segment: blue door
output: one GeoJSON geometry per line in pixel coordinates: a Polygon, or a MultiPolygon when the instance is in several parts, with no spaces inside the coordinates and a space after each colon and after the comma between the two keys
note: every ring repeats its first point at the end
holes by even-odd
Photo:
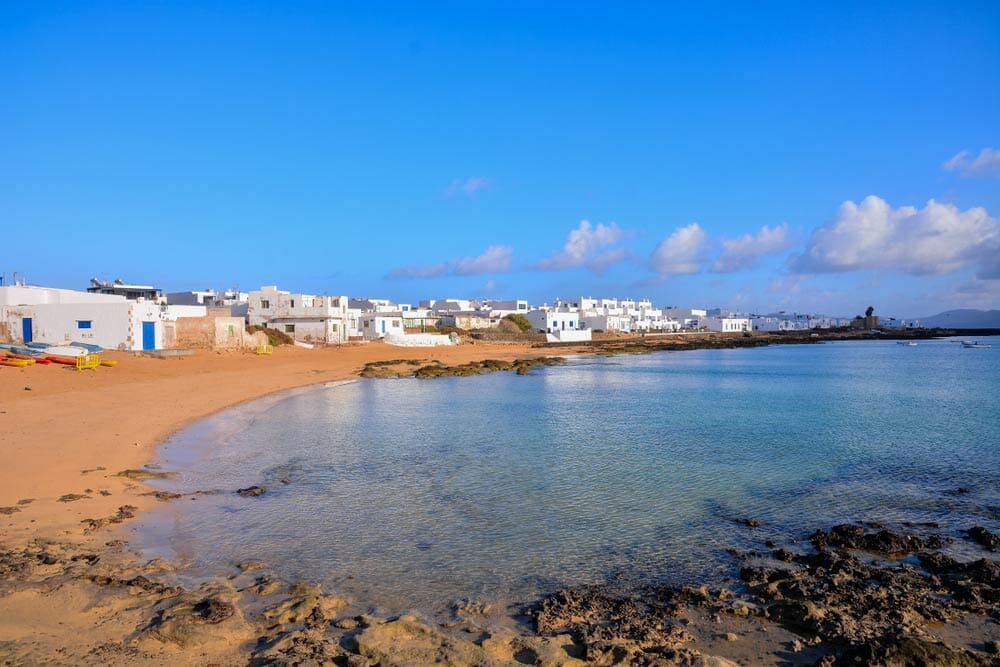
{"type": "Polygon", "coordinates": [[[142,350],[155,350],[155,322],[151,321],[142,321],[142,350]]]}
{"type": "Polygon", "coordinates": [[[32,342],[32,318],[22,318],[22,327],[23,343],[26,344],[32,342]]]}
{"type": "Polygon", "coordinates": [[[386,328],[385,320],[382,320],[381,323],[381,333],[385,334],[386,328]]]}

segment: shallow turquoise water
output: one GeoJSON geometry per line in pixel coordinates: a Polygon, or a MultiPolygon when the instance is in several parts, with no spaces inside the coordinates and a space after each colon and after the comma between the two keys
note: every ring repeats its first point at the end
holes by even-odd
{"type": "Polygon", "coordinates": [[[182,431],[163,447],[160,464],[181,474],[160,486],[177,492],[222,491],[162,505],[141,520],[133,544],[152,554],[166,554],[190,561],[192,575],[220,572],[243,559],[264,560],[286,578],[316,581],[385,610],[437,610],[455,598],[479,598],[526,601],[562,586],[616,579],[626,582],[719,580],[732,573],[733,562],[723,551],[806,535],[814,529],[846,521],[939,521],[948,532],[978,524],[1000,529],[1000,343],[994,349],[966,350],[953,341],[923,341],[915,348],[880,341],[572,359],[566,366],[535,369],[529,376],[502,374],[432,380],[373,380],[299,392],[228,411],[182,431]],[[267,485],[267,495],[243,499],[231,491],[254,484],[267,485]],[[763,526],[751,531],[733,519],[757,517],[763,526]]]}

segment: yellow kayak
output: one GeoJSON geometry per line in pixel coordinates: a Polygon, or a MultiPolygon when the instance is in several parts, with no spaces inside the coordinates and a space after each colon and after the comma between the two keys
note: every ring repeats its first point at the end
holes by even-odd
{"type": "Polygon", "coordinates": [[[112,367],[116,366],[118,362],[117,360],[101,360],[100,364],[101,366],[112,367]]]}

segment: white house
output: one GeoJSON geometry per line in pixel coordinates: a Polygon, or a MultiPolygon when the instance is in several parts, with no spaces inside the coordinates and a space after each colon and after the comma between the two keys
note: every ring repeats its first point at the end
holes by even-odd
{"type": "Polygon", "coordinates": [[[197,317],[206,315],[206,309],[200,306],[178,307],[161,306],[158,302],[140,298],[131,301],[122,295],[108,294],[19,285],[0,288],[0,338],[16,343],[39,342],[54,344],[84,342],[115,350],[151,350],[164,348],[164,323],[182,317],[197,317]]]}
{"type": "Polygon", "coordinates": [[[164,295],[169,305],[203,305],[208,307],[225,306],[232,306],[246,303],[249,297],[249,293],[230,290],[219,293],[211,288],[184,292],[171,292],[164,295]]]}
{"type": "Polygon", "coordinates": [[[404,331],[403,316],[399,313],[363,313],[360,317],[360,326],[361,334],[366,339],[371,340],[375,340],[394,335],[402,335],[404,331]]]}
{"type": "Polygon", "coordinates": [[[632,320],[629,316],[617,315],[595,314],[586,314],[580,313],[580,329],[614,332],[628,333],[632,331],[632,320]]]}
{"type": "Polygon", "coordinates": [[[296,340],[314,343],[345,343],[350,335],[351,318],[348,311],[349,299],[345,296],[309,295],[278,290],[276,286],[264,286],[259,290],[251,291],[248,298],[247,315],[250,324],[267,326],[282,331],[296,340]]]}
{"type": "Polygon", "coordinates": [[[535,330],[545,332],[548,342],[584,341],[591,340],[592,330],[581,327],[580,316],[578,310],[569,310],[564,308],[552,309],[543,307],[529,311],[524,315],[535,330]]]}
{"type": "Polygon", "coordinates": [[[752,330],[751,319],[742,317],[705,317],[700,320],[701,325],[710,331],[727,333],[738,332],[746,332],[752,330]]]}

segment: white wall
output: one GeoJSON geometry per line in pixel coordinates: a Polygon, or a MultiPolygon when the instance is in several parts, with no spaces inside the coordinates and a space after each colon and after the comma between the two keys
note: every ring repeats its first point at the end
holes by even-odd
{"type": "Polygon", "coordinates": [[[590,341],[592,332],[590,329],[579,330],[573,329],[555,330],[551,333],[546,333],[546,338],[548,342],[575,342],[590,341]]]}
{"type": "Polygon", "coordinates": [[[373,340],[395,333],[400,334],[404,333],[402,316],[391,316],[380,314],[365,314],[360,319],[360,325],[361,333],[366,339],[373,340]]]}
{"type": "Polygon", "coordinates": [[[126,300],[124,296],[98,294],[81,291],[31,286],[6,286],[0,288],[0,306],[38,305],[42,304],[95,303],[124,303],[126,300]]]}
{"type": "Polygon", "coordinates": [[[409,347],[424,347],[447,346],[455,344],[449,335],[419,333],[421,334],[397,334],[387,333],[384,339],[385,343],[396,346],[409,347]]]}

